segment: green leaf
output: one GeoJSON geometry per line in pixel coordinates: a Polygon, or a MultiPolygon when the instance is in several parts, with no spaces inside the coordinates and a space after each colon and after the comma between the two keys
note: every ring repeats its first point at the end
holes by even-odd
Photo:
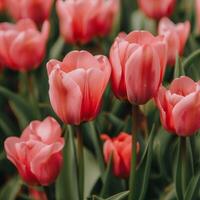
{"type": "Polygon", "coordinates": [[[199,171],[198,175],[194,176],[191,180],[189,184],[185,193],[184,200],[191,200],[198,199],[198,195],[200,184],[200,173],[199,171]]]}
{"type": "Polygon", "coordinates": [[[56,199],[59,200],[67,200],[65,199],[74,200],[79,200],[78,184],[77,169],[76,157],[75,152],[75,148],[73,132],[71,127],[69,126],[67,126],[67,130],[65,132],[65,146],[63,150],[63,157],[64,161],[62,169],[60,174],[56,182],[56,199]]]}
{"type": "Polygon", "coordinates": [[[22,182],[18,176],[16,176],[14,177],[7,182],[3,187],[0,192],[0,199],[3,200],[15,200],[18,193],[21,187],[22,183],[22,182]]]}
{"type": "Polygon", "coordinates": [[[49,58],[54,59],[59,59],[62,51],[64,47],[65,43],[63,38],[61,37],[59,37],[55,43],[53,45],[51,49],[49,54],[49,58]]]}
{"type": "Polygon", "coordinates": [[[130,192],[128,191],[124,191],[126,192],[122,192],[112,196],[108,198],[104,199],[100,197],[95,196],[94,195],[92,199],[95,200],[123,200],[128,196],[130,192]]]}
{"type": "Polygon", "coordinates": [[[195,59],[199,59],[200,53],[200,49],[197,49],[197,50],[191,53],[184,61],[182,65],[183,65],[183,69],[185,69],[187,66],[187,68],[193,63],[197,60],[195,59]]]}
{"type": "Polygon", "coordinates": [[[140,200],[145,199],[146,192],[148,187],[150,173],[152,160],[153,145],[153,141],[155,133],[155,126],[153,126],[147,143],[146,147],[137,170],[136,175],[136,188],[135,190],[134,199],[140,200]]]}
{"type": "Polygon", "coordinates": [[[0,87],[0,94],[9,100],[11,107],[13,110],[19,122],[21,128],[24,128],[27,124],[30,121],[37,118],[30,106],[28,102],[20,96],[11,91],[1,86],[0,87]]]}

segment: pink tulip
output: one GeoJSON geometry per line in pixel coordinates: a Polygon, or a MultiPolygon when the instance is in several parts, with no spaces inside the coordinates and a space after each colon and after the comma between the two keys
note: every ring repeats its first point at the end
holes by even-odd
{"type": "Polygon", "coordinates": [[[59,173],[62,165],[62,155],[61,151],[64,145],[64,140],[61,136],[62,131],[60,126],[56,120],[52,117],[48,117],[43,121],[35,121],[31,122],[27,128],[23,132],[20,138],[16,137],[11,137],[7,138],[4,144],[7,157],[16,167],[23,180],[29,184],[34,184],[47,185],[51,184],[55,180],[59,173]]]}
{"type": "Polygon", "coordinates": [[[140,8],[148,17],[153,18],[157,20],[158,20],[163,17],[167,16],[171,16],[174,10],[176,4],[176,0],[138,0],[138,3],[140,8]]]}
{"type": "Polygon", "coordinates": [[[200,33],[200,0],[197,0],[195,1],[196,5],[195,3],[196,15],[196,24],[198,33],[200,33]]]}
{"type": "Polygon", "coordinates": [[[165,39],[168,45],[168,64],[172,65],[172,67],[175,63],[177,53],[180,57],[183,54],[184,48],[187,40],[189,36],[190,30],[190,23],[191,22],[187,21],[184,23],[179,23],[176,25],[171,21],[167,18],[162,18],[159,23],[158,29],[158,33],[165,36],[165,39]]]}
{"type": "Polygon", "coordinates": [[[42,61],[44,57],[45,53],[45,48],[49,33],[49,22],[44,22],[41,33],[37,29],[33,21],[29,19],[25,19],[19,21],[16,25],[8,23],[0,23],[0,53],[1,63],[11,69],[21,71],[21,72],[26,71],[37,68],[42,61]]]}
{"type": "MultiPolygon", "coordinates": [[[[111,139],[108,135],[102,134],[102,139],[105,140],[103,148],[105,161],[108,164],[111,154],[113,157],[112,156],[113,171],[114,175],[118,177],[125,178],[129,177],[130,173],[131,163],[132,141],[132,136],[126,133],[122,132],[116,137],[111,139]]],[[[140,146],[138,142],[137,145],[137,155],[139,152],[140,146]]]]}
{"type": "Polygon", "coordinates": [[[167,131],[174,133],[180,136],[190,136],[196,132],[200,127],[200,86],[199,82],[195,83],[193,80],[188,77],[182,76],[182,77],[175,79],[171,84],[168,90],[161,86],[157,95],[156,100],[157,105],[160,111],[160,116],[162,124],[167,131]]]}
{"type": "Polygon", "coordinates": [[[112,87],[114,92],[117,97],[123,99],[128,99],[131,103],[140,104],[144,104],[156,94],[161,83],[165,72],[166,63],[167,57],[167,45],[164,41],[162,36],[155,37],[148,32],[142,31],[133,31],[127,35],[124,33],[119,34],[111,48],[110,53],[110,60],[112,67],[112,73],[111,77],[112,83],[112,87]]]}
{"type": "Polygon", "coordinates": [[[32,19],[34,21],[38,24],[42,24],[45,20],[49,18],[50,13],[53,2],[53,0],[17,0],[19,1],[13,0],[5,0],[7,9],[11,16],[16,20],[18,20],[28,18],[32,19]]]}
{"type": "Polygon", "coordinates": [[[51,60],[47,63],[47,67],[49,78],[49,93],[51,104],[56,114],[60,117],[63,122],[77,125],[84,121],[88,121],[94,119],[97,115],[100,109],[101,99],[106,87],[110,77],[110,65],[108,59],[104,56],[92,56],[89,52],[85,51],[73,51],[67,54],[64,59],[62,63],[56,60],[51,60]]]}
{"type": "Polygon", "coordinates": [[[66,42],[73,43],[86,43],[90,41],[93,37],[98,36],[102,36],[107,35],[110,31],[112,27],[115,18],[119,10],[119,0],[90,0],[84,1],[86,0],[68,0],[64,1],[58,0],[56,6],[60,24],[60,31],[62,35],[66,42]]]}

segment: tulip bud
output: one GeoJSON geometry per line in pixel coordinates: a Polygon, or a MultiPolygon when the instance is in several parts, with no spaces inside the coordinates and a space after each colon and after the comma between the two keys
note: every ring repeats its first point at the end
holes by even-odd
{"type": "Polygon", "coordinates": [[[100,36],[104,36],[108,34],[111,30],[114,21],[119,10],[119,0],[99,0],[93,1],[95,0],[83,0],[75,1],[77,0],[67,1],[57,0],[56,7],[59,19],[61,36],[62,35],[66,42],[73,43],[86,43],[90,41],[93,37],[100,36]]]}
{"type": "Polygon", "coordinates": [[[20,138],[16,137],[10,137],[6,139],[4,144],[7,157],[16,167],[23,180],[29,184],[33,185],[37,184],[44,185],[48,185],[55,181],[60,171],[62,164],[62,154],[61,152],[64,146],[64,140],[61,136],[62,131],[60,126],[56,120],[52,117],[48,117],[43,121],[32,121],[29,125],[23,132],[20,138]]]}
{"type": "Polygon", "coordinates": [[[200,127],[200,86],[199,82],[195,82],[188,77],[182,76],[182,77],[175,79],[171,84],[168,90],[162,86],[161,86],[157,95],[155,99],[158,107],[160,111],[160,117],[162,124],[167,131],[171,132],[180,136],[190,136],[194,134],[200,127]]]}
{"type": "Polygon", "coordinates": [[[163,17],[167,16],[167,17],[171,16],[174,10],[175,4],[176,4],[176,0],[143,0],[138,0],[138,2],[140,9],[149,17],[158,20],[163,17]]]}
{"type": "Polygon", "coordinates": [[[60,118],[63,122],[77,125],[84,121],[88,121],[94,119],[97,115],[100,109],[101,101],[103,94],[105,90],[110,77],[111,70],[109,60],[104,56],[92,56],[89,52],[85,51],[73,51],[66,55],[62,62],[55,60],[50,60],[47,64],[47,68],[49,79],[49,91],[50,101],[53,108],[55,112],[60,118]]]}
{"type": "MultiPolygon", "coordinates": [[[[103,149],[104,153],[105,162],[108,163],[111,155],[112,155],[112,161],[113,171],[114,175],[118,177],[125,178],[129,177],[131,168],[131,163],[132,143],[132,136],[126,133],[122,132],[116,137],[111,139],[108,135],[102,134],[102,138],[105,142],[104,143],[103,149]]],[[[140,149],[139,143],[137,143],[137,154],[139,153],[139,149],[140,149]]]]}
{"type": "Polygon", "coordinates": [[[175,63],[177,53],[180,57],[183,53],[184,49],[188,36],[189,38],[190,28],[190,23],[191,22],[187,21],[184,23],[179,23],[176,25],[171,21],[167,18],[162,18],[159,23],[158,30],[159,35],[164,35],[166,41],[168,45],[168,64],[173,66],[175,63]]]}
{"type": "Polygon", "coordinates": [[[8,23],[0,23],[0,50],[1,64],[11,69],[23,72],[31,70],[37,68],[42,61],[44,57],[45,53],[45,48],[49,33],[49,22],[47,21],[43,23],[41,34],[37,29],[33,21],[29,19],[25,19],[19,21],[16,25],[8,23]]]}
{"type": "Polygon", "coordinates": [[[6,6],[9,13],[15,20],[17,20],[29,18],[33,20],[36,23],[40,25],[41,24],[46,20],[49,18],[50,13],[53,2],[53,0],[22,0],[18,1],[14,0],[5,0],[6,2],[6,6]]]}
{"type": "Polygon", "coordinates": [[[133,31],[127,35],[124,33],[119,34],[111,48],[110,53],[110,60],[112,68],[112,73],[111,77],[112,85],[113,90],[116,96],[121,99],[128,99],[131,103],[140,104],[145,104],[149,100],[156,94],[164,76],[167,58],[167,45],[162,36],[154,37],[151,33],[144,31],[133,31]]]}

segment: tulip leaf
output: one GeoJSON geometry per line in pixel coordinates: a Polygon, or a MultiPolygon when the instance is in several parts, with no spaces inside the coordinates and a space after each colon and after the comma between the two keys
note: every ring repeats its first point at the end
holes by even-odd
{"type": "Polygon", "coordinates": [[[0,87],[0,94],[9,100],[11,107],[13,110],[19,122],[21,128],[24,128],[30,120],[36,119],[36,115],[34,113],[33,108],[32,110],[28,102],[20,96],[11,91],[1,86],[0,87]]]}
{"type": "Polygon", "coordinates": [[[190,182],[185,193],[184,200],[189,200],[198,199],[198,195],[200,184],[200,173],[199,171],[198,175],[194,176],[193,177],[190,182]]]}
{"type": "Polygon", "coordinates": [[[104,199],[100,197],[94,196],[93,196],[92,200],[124,200],[124,199],[128,197],[126,196],[128,196],[130,192],[128,191],[124,191],[126,192],[122,192],[114,195],[108,198],[104,199]]]}
{"type": "Polygon", "coordinates": [[[3,200],[15,200],[18,193],[21,187],[22,183],[21,179],[17,176],[14,177],[8,181],[0,191],[0,199],[3,200]]]}
{"type": "Polygon", "coordinates": [[[193,63],[195,63],[193,62],[197,59],[199,59],[200,53],[200,49],[197,49],[197,50],[193,52],[184,60],[182,66],[183,64],[183,68],[184,70],[187,66],[187,68],[193,63]]]}
{"type": "Polygon", "coordinates": [[[67,126],[67,130],[65,132],[65,146],[63,150],[63,166],[60,174],[56,182],[56,199],[59,200],[64,200],[68,199],[73,200],[78,200],[79,198],[78,186],[77,167],[75,152],[75,148],[73,132],[71,127],[69,126],[67,126]]]}
{"type": "Polygon", "coordinates": [[[153,141],[155,133],[155,125],[153,125],[148,141],[140,163],[138,169],[136,173],[136,187],[134,197],[134,199],[138,199],[141,200],[145,199],[146,192],[148,187],[149,178],[150,174],[152,159],[153,145],[153,141]]]}

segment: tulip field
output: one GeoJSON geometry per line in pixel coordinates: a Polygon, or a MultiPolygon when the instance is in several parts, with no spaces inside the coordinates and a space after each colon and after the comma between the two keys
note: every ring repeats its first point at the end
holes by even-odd
{"type": "Polygon", "coordinates": [[[0,0],[0,200],[200,200],[200,0],[17,0],[0,0]]]}

